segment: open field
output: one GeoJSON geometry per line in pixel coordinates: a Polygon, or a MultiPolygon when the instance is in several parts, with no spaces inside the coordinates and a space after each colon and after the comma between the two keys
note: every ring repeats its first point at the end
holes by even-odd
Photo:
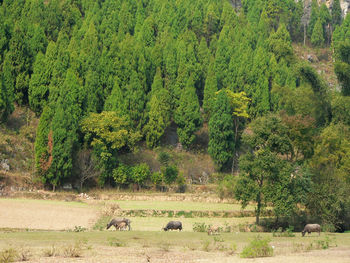
{"type": "MultiPolygon", "coordinates": [[[[122,209],[144,209],[167,210],[184,210],[199,211],[203,210],[214,211],[230,211],[241,210],[241,204],[217,203],[206,203],[200,202],[166,201],[161,201],[163,202],[155,201],[133,201],[117,200],[115,201],[111,201],[112,203],[116,202],[122,209]]],[[[254,206],[248,205],[244,210],[254,210],[254,206]]]]}
{"type": "Polygon", "coordinates": [[[0,199],[0,228],[18,228],[31,229],[54,230],[58,230],[69,229],[75,226],[91,227],[95,222],[97,215],[97,208],[84,203],[42,200],[9,199],[0,199]]]}
{"type": "Polygon", "coordinates": [[[274,256],[270,258],[249,259],[240,259],[239,254],[245,245],[258,234],[254,233],[224,233],[218,236],[209,236],[205,233],[187,232],[135,231],[110,232],[104,231],[91,231],[78,233],[49,231],[50,232],[14,232],[0,233],[0,249],[13,247],[20,251],[25,248],[31,252],[31,262],[147,262],[147,256],[151,262],[280,262],[350,262],[350,234],[331,234],[331,238],[336,240],[337,246],[333,243],[331,248],[326,250],[306,250],[309,245],[314,241],[325,239],[326,234],[322,233],[320,237],[314,234],[312,236],[303,238],[299,235],[288,238],[273,238],[271,233],[260,233],[260,236],[271,238],[271,244],[274,248],[274,256]],[[75,258],[64,256],[65,251],[78,241],[82,244],[79,258],[75,258]],[[45,251],[53,248],[54,248],[56,255],[49,258],[45,251]],[[228,248],[236,246],[235,251],[228,248]],[[215,242],[215,238],[220,241],[215,242]],[[208,242],[208,248],[205,247],[208,242]]]}
{"type": "MultiPolygon", "coordinates": [[[[95,231],[91,229],[102,214],[102,210],[112,202],[98,201],[89,203],[42,200],[10,199],[0,199],[0,254],[8,248],[13,248],[16,253],[28,254],[31,263],[38,262],[66,263],[81,262],[148,262],[181,262],[291,262],[333,262],[350,262],[350,233],[344,234],[321,233],[321,237],[314,233],[309,236],[303,237],[297,232],[295,237],[273,237],[271,233],[259,233],[239,232],[238,224],[253,223],[255,218],[251,217],[217,218],[211,217],[177,218],[148,216],[144,217],[130,217],[131,221],[132,231],[119,231],[111,230],[95,231]],[[269,258],[249,259],[242,259],[239,255],[247,244],[258,235],[271,240],[270,245],[274,247],[274,256],[269,258]],[[228,224],[235,227],[231,233],[223,233],[213,236],[209,236],[205,233],[193,232],[192,226],[196,222],[224,226],[228,224]],[[182,232],[165,232],[160,229],[170,220],[181,220],[184,228],[182,232]],[[320,249],[317,245],[325,242],[330,245],[328,249],[320,249]],[[82,232],[71,231],[77,226],[88,228],[82,232]],[[30,229],[43,229],[40,231],[34,231],[30,229]]],[[[118,203],[122,209],[132,209],[147,208],[161,209],[190,210],[228,209],[230,205],[224,204],[163,201],[156,203],[152,201],[123,201],[118,203]]]]}

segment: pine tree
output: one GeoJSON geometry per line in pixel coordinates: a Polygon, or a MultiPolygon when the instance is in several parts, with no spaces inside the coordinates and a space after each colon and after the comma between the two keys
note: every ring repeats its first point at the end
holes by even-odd
{"type": "Polygon", "coordinates": [[[40,115],[43,109],[47,102],[49,94],[49,87],[51,75],[50,68],[46,64],[46,60],[45,56],[40,51],[36,58],[34,65],[34,71],[31,77],[29,84],[29,104],[32,110],[38,115],[40,115]]]}
{"type": "Polygon", "coordinates": [[[199,129],[202,124],[202,121],[199,104],[194,85],[192,74],[187,82],[185,89],[182,93],[179,101],[179,105],[175,113],[175,121],[178,127],[177,132],[179,137],[179,141],[186,147],[190,146],[190,144],[194,141],[195,137],[194,133],[199,129]]]}
{"type": "Polygon", "coordinates": [[[335,0],[333,1],[332,10],[332,22],[333,28],[334,30],[337,25],[340,26],[342,22],[342,10],[340,5],[340,1],[339,0],[335,0]]]}
{"type": "Polygon", "coordinates": [[[8,90],[8,88],[12,87],[10,86],[5,85],[4,78],[2,72],[0,72],[0,122],[3,122],[7,120],[8,116],[12,113],[14,109],[13,100],[13,92],[10,91],[12,90],[8,90]]]}
{"type": "Polygon", "coordinates": [[[314,28],[319,18],[320,7],[319,6],[317,2],[317,0],[312,0],[311,10],[310,19],[308,26],[307,33],[309,38],[311,39],[314,28]]]}
{"type": "Polygon", "coordinates": [[[209,139],[208,152],[216,164],[218,165],[219,169],[222,169],[232,156],[234,149],[234,129],[233,125],[231,108],[227,97],[226,92],[219,92],[215,101],[213,112],[210,118],[209,125],[209,139]]]}
{"type": "Polygon", "coordinates": [[[170,95],[167,89],[163,85],[163,81],[160,70],[158,67],[152,86],[151,94],[151,98],[149,104],[148,122],[144,128],[144,132],[146,136],[146,142],[148,147],[152,148],[158,145],[160,139],[164,133],[165,129],[167,128],[170,123],[171,111],[170,95]]]}
{"type": "Polygon", "coordinates": [[[72,181],[73,171],[72,172],[73,164],[73,155],[78,146],[78,133],[79,123],[82,113],[81,114],[82,94],[82,88],[77,77],[75,72],[71,69],[68,69],[65,81],[60,91],[60,96],[56,104],[55,111],[52,121],[53,141],[52,158],[52,164],[48,172],[47,177],[49,180],[49,184],[53,186],[53,190],[57,186],[62,184],[66,180],[72,181]]]}
{"type": "Polygon", "coordinates": [[[215,94],[218,90],[217,85],[217,80],[214,68],[214,60],[212,57],[210,65],[209,66],[207,77],[205,83],[204,91],[203,108],[206,115],[209,119],[213,111],[215,99],[215,94]]]}
{"type": "Polygon", "coordinates": [[[315,47],[320,47],[324,45],[325,40],[323,34],[323,30],[322,23],[321,19],[318,19],[316,24],[315,25],[312,33],[311,40],[312,45],[317,46],[315,47]]]}

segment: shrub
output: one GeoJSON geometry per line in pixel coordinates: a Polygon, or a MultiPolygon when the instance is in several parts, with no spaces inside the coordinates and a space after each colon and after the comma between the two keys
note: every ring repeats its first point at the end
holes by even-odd
{"type": "Polygon", "coordinates": [[[120,164],[117,168],[113,170],[113,174],[112,175],[117,185],[125,185],[129,183],[130,181],[130,175],[129,177],[130,171],[130,167],[126,165],[122,164],[120,164]]]}
{"type": "Polygon", "coordinates": [[[204,224],[206,223],[201,223],[195,222],[193,225],[193,231],[196,232],[207,232],[209,227],[209,225],[204,224]]]}
{"type": "Polygon", "coordinates": [[[30,258],[32,254],[30,250],[30,249],[22,247],[21,247],[18,253],[18,255],[17,260],[20,261],[29,261],[30,258]]]}
{"type": "Polygon", "coordinates": [[[73,230],[73,232],[84,232],[88,229],[87,228],[80,226],[75,226],[73,230]]]}
{"type": "Polygon", "coordinates": [[[139,185],[139,186],[143,185],[146,180],[150,178],[150,174],[151,175],[149,166],[145,163],[142,163],[132,167],[131,172],[131,178],[132,182],[133,182],[139,185]]]}
{"type": "Polygon", "coordinates": [[[68,244],[67,246],[63,247],[63,256],[66,257],[80,257],[82,256],[83,248],[83,242],[81,241],[77,241],[73,244],[68,244]]]}
{"type": "Polygon", "coordinates": [[[295,237],[295,234],[293,232],[295,227],[291,226],[289,227],[284,231],[283,231],[282,227],[280,227],[276,230],[274,230],[272,231],[273,237],[295,237]]]}
{"type": "Polygon", "coordinates": [[[13,248],[6,248],[8,249],[3,249],[0,253],[0,263],[4,263],[15,262],[18,256],[18,252],[13,248]]]}
{"type": "Polygon", "coordinates": [[[152,183],[157,186],[161,185],[163,183],[164,177],[162,173],[160,172],[156,172],[152,173],[150,178],[152,183]]]}
{"type": "Polygon", "coordinates": [[[54,244],[52,245],[50,245],[52,246],[43,250],[43,253],[45,257],[54,257],[58,255],[57,250],[54,244]]]}
{"type": "Polygon", "coordinates": [[[205,240],[203,241],[202,242],[202,250],[205,251],[209,252],[210,250],[210,246],[211,242],[209,240],[205,240]]]}
{"type": "Polygon", "coordinates": [[[181,174],[177,177],[176,182],[178,186],[177,192],[182,193],[184,193],[186,190],[186,180],[183,174],[181,174]]]}
{"type": "Polygon", "coordinates": [[[220,199],[223,199],[227,197],[231,197],[234,196],[235,192],[235,188],[234,190],[237,181],[237,177],[235,177],[231,175],[226,175],[221,182],[220,181],[217,187],[217,191],[220,199]]]}
{"type": "Polygon", "coordinates": [[[243,258],[251,258],[264,257],[268,257],[273,256],[273,248],[269,245],[270,239],[266,238],[267,239],[262,239],[261,237],[257,236],[252,240],[250,244],[249,244],[245,247],[240,255],[243,258]]]}
{"type": "Polygon", "coordinates": [[[164,175],[165,182],[168,184],[170,184],[176,181],[178,174],[178,170],[176,166],[169,166],[165,168],[164,175]]]}
{"type": "Polygon", "coordinates": [[[110,222],[113,216],[102,215],[96,222],[94,226],[93,225],[93,230],[97,230],[102,231],[105,229],[106,229],[107,224],[110,222]]]}
{"type": "Polygon", "coordinates": [[[332,224],[323,224],[321,227],[322,232],[334,232],[336,231],[336,227],[332,224]]]}
{"type": "Polygon", "coordinates": [[[168,166],[168,165],[170,161],[171,157],[169,153],[165,152],[164,153],[163,151],[159,153],[158,156],[158,161],[164,166],[168,166]]]}

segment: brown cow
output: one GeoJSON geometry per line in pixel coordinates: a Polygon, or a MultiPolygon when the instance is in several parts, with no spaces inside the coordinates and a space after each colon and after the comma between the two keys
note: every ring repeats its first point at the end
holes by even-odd
{"type": "Polygon", "coordinates": [[[111,226],[115,226],[116,230],[119,230],[126,229],[127,225],[128,226],[128,230],[132,229],[131,228],[130,223],[132,222],[128,219],[124,218],[122,219],[112,219],[108,225],[107,223],[107,228],[108,230],[111,226]]]}

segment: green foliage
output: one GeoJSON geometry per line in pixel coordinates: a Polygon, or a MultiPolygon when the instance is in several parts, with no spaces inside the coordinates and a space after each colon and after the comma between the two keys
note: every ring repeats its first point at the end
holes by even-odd
{"type": "Polygon", "coordinates": [[[272,231],[273,237],[295,237],[295,236],[294,232],[293,234],[294,228],[295,227],[291,226],[287,228],[286,227],[285,231],[283,231],[282,227],[280,227],[276,230],[272,231]]]}
{"type": "Polygon", "coordinates": [[[237,182],[235,192],[236,199],[241,201],[244,208],[250,200],[257,202],[256,209],[256,223],[259,224],[259,218],[261,211],[268,201],[274,205],[274,212],[275,216],[289,216],[298,210],[298,204],[306,202],[306,194],[309,190],[310,184],[310,175],[302,169],[293,167],[292,163],[281,157],[283,155],[288,158],[292,151],[292,146],[285,127],[279,117],[272,115],[259,118],[252,122],[242,137],[243,142],[250,147],[251,151],[241,156],[239,162],[241,173],[237,182]]]}
{"type": "Polygon", "coordinates": [[[143,163],[132,167],[131,174],[131,179],[132,181],[140,186],[148,179],[149,179],[150,175],[151,175],[149,166],[147,164],[143,163]]]}
{"type": "Polygon", "coordinates": [[[112,171],[115,167],[116,155],[119,150],[124,148],[133,149],[135,143],[139,141],[141,137],[139,133],[133,130],[130,121],[126,120],[126,118],[118,115],[118,113],[111,111],[105,111],[99,114],[92,113],[81,121],[81,129],[85,134],[85,138],[93,148],[96,155],[99,156],[99,165],[102,170],[102,184],[112,175],[112,171]]]}
{"type": "Polygon", "coordinates": [[[237,177],[230,175],[226,175],[223,179],[223,180],[218,183],[217,190],[218,194],[221,199],[227,198],[231,198],[233,197],[235,193],[235,189],[237,181],[237,177]]]}
{"type": "Polygon", "coordinates": [[[231,157],[233,152],[234,146],[234,133],[233,128],[232,113],[228,98],[225,92],[219,92],[215,102],[214,110],[209,122],[209,140],[208,151],[210,155],[221,169],[228,161],[231,157]]]}
{"type": "Polygon", "coordinates": [[[128,184],[131,180],[130,175],[130,167],[127,166],[123,164],[121,164],[115,169],[113,169],[113,176],[114,180],[117,185],[124,185],[128,184]]]}
{"type": "Polygon", "coordinates": [[[194,141],[195,137],[194,133],[199,129],[202,124],[202,119],[201,117],[199,104],[197,94],[196,96],[193,77],[191,76],[188,80],[186,85],[180,96],[179,105],[175,113],[175,121],[178,127],[177,132],[179,137],[179,141],[186,147],[189,147],[192,143],[194,141]]]}
{"type": "Polygon", "coordinates": [[[13,93],[11,90],[11,86],[6,85],[5,81],[4,80],[4,76],[6,73],[5,71],[2,75],[0,71],[0,121],[2,122],[7,120],[8,116],[12,113],[14,109],[13,100],[13,93]]]}
{"type": "Polygon", "coordinates": [[[162,164],[160,165],[167,166],[168,166],[171,158],[170,154],[166,152],[163,151],[158,154],[158,159],[157,157],[158,161],[162,164]]]}
{"type": "Polygon", "coordinates": [[[313,178],[313,188],[308,197],[307,207],[312,215],[318,218],[324,223],[333,225],[337,228],[349,220],[349,200],[347,196],[350,181],[348,176],[349,166],[349,157],[350,146],[348,138],[349,134],[349,128],[341,123],[333,124],[323,129],[316,143],[314,154],[310,162],[310,166],[314,174],[313,178]],[[318,200],[324,200],[321,202],[318,200]]]}
{"type": "Polygon", "coordinates": [[[153,184],[157,186],[161,185],[162,184],[164,180],[164,176],[163,173],[159,172],[155,172],[151,174],[150,179],[153,184]]]}
{"type": "Polygon", "coordinates": [[[325,41],[323,33],[323,28],[321,19],[318,19],[316,23],[312,32],[311,41],[312,45],[316,46],[317,47],[321,47],[323,46],[325,41]]]}
{"type": "Polygon", "coordinates": [[[341,25],[342,21],[342,10],[340,4],[340,0],[335,0],[333,1],[332,10],[332,24],[334,28],[337,26],[341,25]]]}
{"type": "Polygon", "coordinates": [[[146,135],[146,142],[148,147],[154,147],[158,144],[160,139],[164,133],[165,129],[167,128],[170,123],[171,104],[170,99],[170,95],[167,89],[163,86],[163,82],[160,70],[158,69],[153,81],[151,95],[151,99],[149,105],[148,122],[144,128],[144,132],[146,135]]]}
{"type": "Polygon", "coordinates": [[[170,184],[171,184],[176,181],[176,180],[178,176],[178,168],[176,166],[172,165],[173,166],[167,166],[164,171],[164,179],[165,183],[170,184]]]}
{"type": "Polygon", "coordinates": [[[338,56],[335,65],[334,69],[338,79],[342,86],[342,94],[345,96],[350,96],[350,79],[349,75],[350,71],[350,42],[349,41],[345,42],[338,43],[336,53],[337,51],[338,56]]]}
{"type": "Polygon", "coordinates": [[[196,232],[207,232],[209,227],[211,226],[209,225],[204,224],[206,223],[201,223],[195,222],[193,225],[193,231],[196,232]]]}
{"type": "Polygon", "coordinates": [[[250,258],[265,257],[269,257],[273,256],[273,248],[269,245],[270,239],[266,238],[267,239],[262,239],[261,237],[257,236],[250,243],[250,244],[243,248],[243,250],[240,255],[240,257],[245,258],[250,258]]]}

